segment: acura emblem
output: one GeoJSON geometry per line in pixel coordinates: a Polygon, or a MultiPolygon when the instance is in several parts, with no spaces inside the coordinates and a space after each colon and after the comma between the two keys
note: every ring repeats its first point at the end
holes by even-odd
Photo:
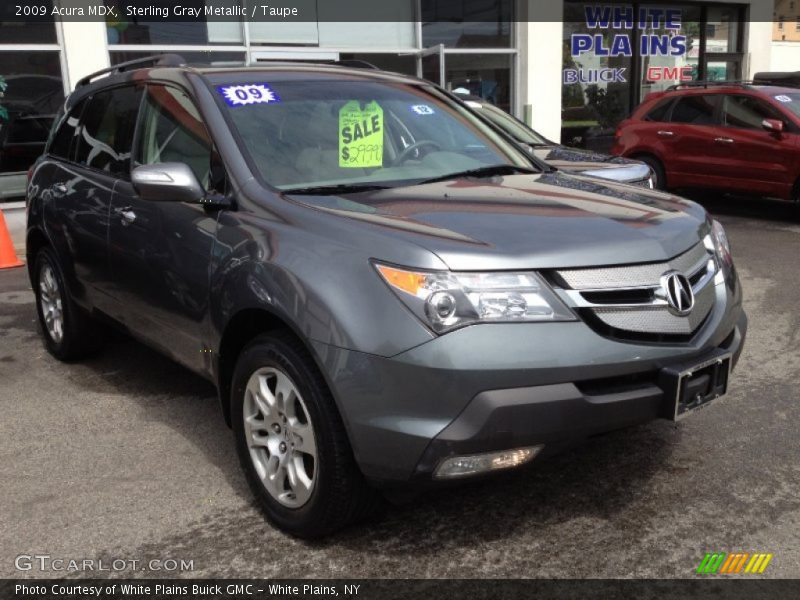
{"type": "Polygon", "coordinates": [[[686,316],[692,311],[694,304],[694,294],[690,283],[684,275],[673,271],[664,274],[661,279],[661,284],[668,306],[668,310],[673,314],[679,316],[686,316]]]}

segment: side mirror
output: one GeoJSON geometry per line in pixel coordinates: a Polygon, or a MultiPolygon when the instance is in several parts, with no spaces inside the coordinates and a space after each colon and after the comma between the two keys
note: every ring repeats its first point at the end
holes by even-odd
{"type": "Polygon", "coordinates": [[[203,201],[206,194],[192,170],[186,164],[174,162],[140,166],[133,169],[131,176],[132,184],[142,199],[154,201],[165,201],[199,203],[203,201]]]}
{"type": "Polygon", "coordinates": [[[764,119],[762,122],[762,128],[769,132],[776,133],[782,133],[784,130],[784,124],[782,121],[775,119],[764,119]]]}

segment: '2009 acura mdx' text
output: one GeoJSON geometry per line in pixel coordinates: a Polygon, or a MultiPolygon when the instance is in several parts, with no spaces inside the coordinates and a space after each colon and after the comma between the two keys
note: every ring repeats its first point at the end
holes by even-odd
{"type": "Polygon", "coordinates": [[[698,204],[664,193],[549,168],[436,85],[403,75],[340,66],[278,63],[250,68],[189,68],[174,54],[120,65],[80,81],[56,122],[45,152],[29,173],[27,254],[45,345],[57,359],[74,360],[99,347],[103,322],[111,322],[216,384],[224,417],[234,430],[238,454],[252,490],[267,516],[284,530],[307,538],[330,533],[370,511],[383,488],[430,486],[521,466],[588,436],[659,418],[678,419],[724,394],[747,331],[742,294],[724,230],[698,204]]]}

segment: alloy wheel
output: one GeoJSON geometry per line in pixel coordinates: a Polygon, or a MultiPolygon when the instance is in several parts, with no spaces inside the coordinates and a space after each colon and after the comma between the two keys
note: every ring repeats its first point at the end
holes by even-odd
{"type": "Polygon", "coordinates": [[[54,343],[60,344],[63,338],[64,332],[64,319],[61,290],[52,268],[49,264],[45,263],[42,267],[39,274],[39,295],[42,314],[47,332],[54,343]]]}
{"type": "Polygon", "coordinates": [[[277,368],[265,367],[257,370],[250,376],[245,391],[243,417],[245,434],[251,460],[264,488],[279,503],[290,508],[299,508],[308,502],[314,489],[318,467],[317,446],[309,411],[297,387],[287,374],[277,368]]]}

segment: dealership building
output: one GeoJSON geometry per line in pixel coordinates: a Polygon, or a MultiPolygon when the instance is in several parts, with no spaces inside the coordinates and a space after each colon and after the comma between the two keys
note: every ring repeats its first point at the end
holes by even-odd
{"type": "MultiPolygon", "coordinates": [[[[687,79],[718,80],[745,79],[770,68],[773,31],[773,1],[757,0],[738,2],[594,2],[562,0],[391,0],[394,22],[336,22],[321,14],[317,20],[287,23],[239,20],[174,22],[123,17],[105,22],[79,21],[51,23],[0,22],[0,182],[0,200],[22,195],[27,167],[41,151],[54,116],[64,97],[81,77],[116,63],[162,52],[180,53],[190,63],[243,63],[285,59],[317,61],[360,59],[385,69],[422,76],[452,90],[461,88],[483,97],[523,119],[547,137],[575,145],[602,149],[608,146],[610,131],[649,93],[687,79]]],[[[209,3],[240,6],[253,0],[205,0],[209,3]]],[[[316,0],[297,0],[294,4],[318,11],[316,0]]]]}

